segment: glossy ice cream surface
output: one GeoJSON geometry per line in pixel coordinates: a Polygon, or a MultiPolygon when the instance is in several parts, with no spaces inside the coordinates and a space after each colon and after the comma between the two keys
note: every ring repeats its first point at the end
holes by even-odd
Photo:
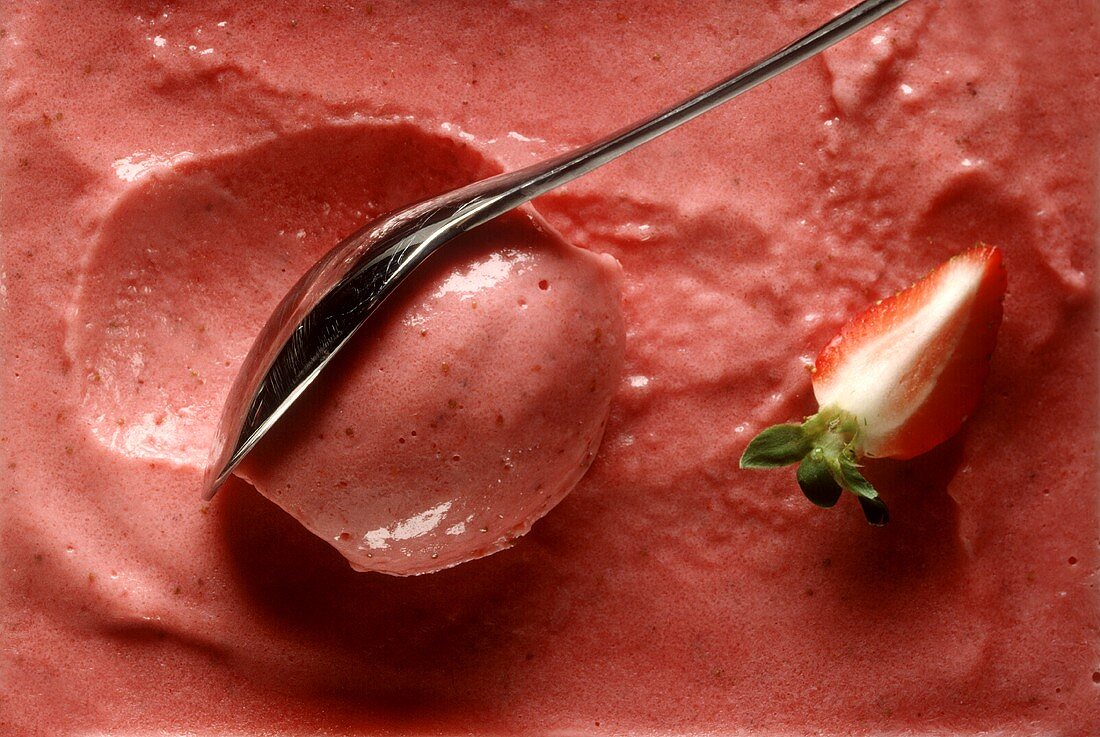
{"type": "MultiPolygon", "coordinates": [[[[428,576],[398,578],[354,572],[339,552],[245,482],[234,481],[208,506],[197,501],[201,467],[223,396],[256,329],[297,274],[362,220],[412,199],[559,152],[652,111],[814,26],[843,3],[518,3],[259,5],[6,4],[0,10],[4,108],[0,264],[0,558],[0,675],[0,725],[15,734],[463,733],[969,734],[974,733],[1093,735],[1097,730],[1096,300],[1098,34],[1091,4],[921,2],[680,132],[535,203],[545,233],[524,213],[420,284],[429,299],[448,272],[469,275],[509,253],[566,254],[545,264],[622,291],[622,379],[612,388],[604,441],[578,487],[509,550],[428,576]],[[957,438],[922,458],[867,467],[894,515],[888,528],[871,530],[851,503],[825,513],[806,504],[786,474],[751,475],[736,468],[744,444],[757,430],[812,410],[810,383],[803,366],[854,312],[979,239],[1002,246],[1010,278],[1003,328],[984,402],[957,438]],[[565,251],[554,232],[592,255],[565,251]]],[[[303,425],[327,436],[310,458],[366,433],[331,404],[303,425]]],[[[439,391],[469,365],[407,349],[439,391]]],[[[553,277],[523,293],[582,307],[553,277]]],[[[459,350],[463,333],[428,333],[435,351],[459,350]]],[[[373,389],[348,361],[347,386],[373,389]]],[[[512,287],[478,296],[504,308],[512,287]]],[[[592,326],[607,312],[565,317],[592,326]]],[[[516,283],[537,276],[513,260],[516,283]]]]}

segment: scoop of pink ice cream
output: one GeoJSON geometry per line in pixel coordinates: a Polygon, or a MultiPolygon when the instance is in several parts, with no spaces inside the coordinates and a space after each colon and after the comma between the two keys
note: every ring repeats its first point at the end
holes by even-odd
{"type": "Polygon", "coordinates": [[[615,260],[570,246],[529,215],[518,214],[480,228],[433,258],[347,347],[241,465],[237,473],[338,550],[358,569],[405,575],[430,572],[493,553],[512,544],[573,488],[594,459],[623,363],[624,328],[620,308],[620,270],[615,260]]]}

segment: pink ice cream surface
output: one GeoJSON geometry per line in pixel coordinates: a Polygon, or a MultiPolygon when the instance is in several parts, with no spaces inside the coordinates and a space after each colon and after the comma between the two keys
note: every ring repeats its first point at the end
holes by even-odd
{"type": "Polygon", "coordinates": [[[528,214],[512,215],[471,232],[432,259],[377,315],[242,464],[237,473],[317,535],[334,545],[356,569],[406,575],[438,570],[506,548],[573,488],[594,458],[620,377],[624,341],[619,292],[620,272],[615,261],[569,246],[528,214]]]}
{"type": "MultiPolygon", "coordinates": [[[[589,735],[1093,737],[1100,733],[1097,261],[1100,191],[1100,30],[1095,3],[1058,0],[919,1],[724,107],[532,204],[577,253],[521,216],[432,266],[389,310],[383,330],[344,358],[284,432],[310,450],[262,449],[273,463],[315,463],[331,482],[309,504],[339,500],[332,484],[368,476],[370,456],[416,457],[453,479],[499,463],[529,429],[579,453],[582,418],[598,433],[595,407],[575,408],[589,385],[535,377],[521,358],[551,351],[561,362],[608,361],[579,330],[559,346],[509,324],[498,361],[472,352],[477,323],[525,313],[553,330],[595,325],[617,279],[597,253],[621,263],[623,363],[596,458],[570,494],[507,551],[424,576],[365,575],[350,568],[332,536],[378,530],[397,553],[396,524],[446,502],[411,498],[441,487],[408,487],[390,520],[318,535],[238,477],[204,505],[197,494],[220,406],[254,335],[296,277],[358,224],[395,207],[589,142],[724,76],[847,7],[848,0],[701,2],[400,2],[0,2],[0,735],[589,735]],[[864,469],[892,510],[888,527],[870,529],[851,498],[826,512],[807,504],[788,475],[740,472],[736,461],[756,431],[815,411],[807,364],[851,316],[978,240],[1001,247],[1010,279],[1004,319],[981,404],[957,436],[911,462],[870,461],[864,469]],[[441,284],[510,269],[459,325],[405,338],[404,318],[423,314],[441,284]],[[406,371],[424,375],[403,406],[385,416],[406,371]],[[564,410],[541,399],[516,393],[557,386],[564,410]],[[343,476],[320,458],[356,451],[343,476]],[[607,290],[579,296],[564,274],[607,290]],[[512,387],[497,392],[475,365],[512,387]],[[373,414],[377,434],[349,413],[373,414]],[[497,435],[496,410],[515,431],[497,435]]],[[[510,473],[538,481],[554,461],[542,456],[510,473]]],[[[518,513],[526,485],[497,498],[518,513]]],[[[457,291],[436,301],[462,309],[457,291]]]]}

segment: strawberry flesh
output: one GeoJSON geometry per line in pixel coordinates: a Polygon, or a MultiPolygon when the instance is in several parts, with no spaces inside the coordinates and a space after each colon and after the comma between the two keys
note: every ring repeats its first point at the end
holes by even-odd
{"type": "Polygon", "coordinates": [[[953,435],[976,407],[987,375],[1001,319],[1006,278],[999,249],[988,246],[977,246],[945,262],[910,287],[877,303],[846,325],[817,357],[813,379],[814,392],[821,408],[834,406],[855,416],[859,424],[858,454],[906,459],[924,453],[953,435]]]}

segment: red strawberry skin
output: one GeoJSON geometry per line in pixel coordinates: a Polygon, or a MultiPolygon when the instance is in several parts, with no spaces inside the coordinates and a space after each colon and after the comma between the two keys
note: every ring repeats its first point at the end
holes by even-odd
{"type": "Polygon", "coordinates": [[[906,459],[928,451],[954,434],[978,404],[987,375],[1003,312],[1006,278],[1001,253],[996,247],[978,245],[945,262],[910,287],[880,301],[849,322],[816,358],[813,383],[818,398],[838,394],[838,384],[848,391],[864,392],[859,383],[865,376],[873,384],[875,371],[860,371],[868,365],[867,352],[886,357],[914,349],[904,344],[920,329],[927,331],[917,356],[907,361],[882,398],[873,416],[889,418],[878,428],[856,411],[858,421],[869,426],[865,455],[906,459]],[[930,305],[942,303],[950,290],[958,291],[962,283],[966,296],[949,303],[950,309],[936,311],[935,326],[927,328],[930,305]]]}

